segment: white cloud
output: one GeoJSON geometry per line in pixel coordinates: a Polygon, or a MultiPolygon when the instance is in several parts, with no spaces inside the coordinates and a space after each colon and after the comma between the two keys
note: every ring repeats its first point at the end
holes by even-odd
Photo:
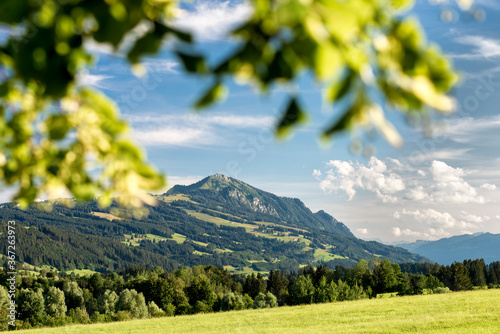
{"type": "Polygon", "coordinates": [[[259,115],[255,116],[233,115],[220,113],[198,114],[191,113],[185,112],[187,113],[160,115],[161,116],[151,115],[126,115],[125,118],[129,121],[135,124],[149,123],[154,124],[162,123],[191,125],[198,126],[225,126],[235,128],[266,128],[270,127],[274,124],[275,118],[271,116],[265,116],[259,115]]]}
{"type": "Polygon", "coordinates": [[[86,50],[91,53],[112,54],[114,54],[114,50],[111,44],[104,43],[100,43],[91,38],[87,38],[85,39],[84,40],[83,45],[85,49],[86,50]]]}
{"type": "Polygon", "coordinates": [[[227,33],[233,28],[244,22],[251,14],[251,6],[246,2],[240,2],[235,4],[228,1],[221,2],[213,1],[196,1],[190,10],[184,12],[182,16],[176,20],[176,26],[193,33],[198,40],[211,41],[223,39],[227,39],[227,33]]]}
{"type": "Polygon", "coordinates": [[[488,131],[500,129],[500,115],[496,115],[494,116],[490,116],[479,118],[465,117],[448,120],[442,124],[441,130],[447,138],[459,143],[469,142],[473,140],[473,135],[482,135],[488,131]]]}
{"type": "Polygon", "coordinates": [[[273,125],[274,121],[274,117],[270,116],[248,116],[226,115],[219,115],[213,114],[213,115],[202,117],[203,121],[210,122],[208,123],[224,126],[242,128],[247,128],[251,127],[256,128],[269,127],[273,125]]]}
{"type": "Polygon", "coordinates": [[[147,146],[162,146],[166,145],[183,146],[214,145],[217,141],[216,136],[213,134],[201,129],[169,127],[161,127],[155,129],[137,130],[133,131],[133,137],[141,144],[147,146]]]}
{"type": "Polygon", "coordinates": [[[205,114],[180,113],[178,114],[156,115],[125,115],[124,118],[132,124],[133,132],[133,137],[139,141],[142,145],[149,146],[166,146],[170,145],[177,146],[194,147],[211,145],[220,146],[226,146],[230,141],[227,136],[229,132],[226,128],[235,129],[255,129],[270,128],[274,121],[273,116],[255,116],[235,115],[219,113],[205,114]]]}
{"type": "Polygon", "coordinates": [[[481,184],[480,188],[488,190],[496,190],[497,187],[495,186],[497,185],[491,184],[486,183],[482,185],[481,184]]]}
{"type": "Polygon", "coordinates": [[[1,191],[0,192],[0,203],[4,203],[11,202],[13,198],[17,192],[17,189],[13,187],[9,187],[11,188],[5,188],[1,191]]]}
{"type": "MultiPolygon", "coordinates": [[[[349,161],[332,160],[326,164],[330,168],[326,173],[324,180],[320,181],[320,186],[323,191],[328,192],[343,190],[351,201],[356,194],[355,188],[366,190],[373,192],[384,202],[396,202],[397,198],[391,195],[405,189],[405,185],[401,177],[394,173],[388,170],[387,164],[372,156],[367,166],[349,161]]],[[[401,162],[394,160],[391,163],[396,166],[401,162]]]]}
{"type": "Polygon", "coordinates": [[[491,58],[495,58],[500,57],[500,41],[495,39],[488,38],[481,36],[461,36],[454,39],[460,44],[469,45],[475,48],[472,53],[468,53],[456,55],[452,55],[454,58],[469,59],[473,60],[478,59],[491,58]]]}
{"type": "Polygon", "coordinates": [[[425,191],[423,187],[424,186],[417,186],[414,188],[409,189],[407,193],[405,195],[409,200],[416,201],[421,201],[426,200],[430,197],[429,196],[425,191]]]}
{"type": "Polygon", "coordinates": [[[446,237],[451,235],[443,229],[436,229],[430,228],[422,232],[417,231],[407,228],[403,229],[399,227],[392,227],[392,234],[397,238],[401,237],[405,237],[405,239],[409,237],[415,239],[417,238],[427,240],[435,240],[446,237]]]}
{"type": "MultiPolygon", "coordinates": [[[[477,229],[478,227],[476,224],[462,220],[458,220],[449,213],[445,212],[440,212],[436,210],[428,208],[430,209],[416,210],[412,211],[404,209],[402,210],[401,215],[411,217],[417,221],[424,224],[428,226],[432,229],[436,231],[441,229],[458,228],[466,228],[477,229]]],[[[469,215],[467,218],[477,219],[477,216],[469,215]]]]}
{"type": "Polygon", "coordinates": [[[433,161],[430,170],[435,183],[432,195],[433,199],[439,202],[464,203],[472,202],[481,203],[486,202],[483,196],[478,195],[477,190],[464,180],[465,172],[462,168],[454,168],[441,161],[433,161]]]}
{"type": "Polygon", "coordinates": [[[360,228],[356,229],[356,230],[359,234],[366,235],[369,233],[368,229],[364,228],[360,228]]]}
{"type": "Polygon", "coordinates": [[[166,59],[162,59],[164,60],[151,60],[140,63],[147,69],[148,73],[154,72],[152,73],[169,73],[176,74],[180,73],[175,68],[179,66],[179,63],[175,61],[166,59]]]}
{"type": "Polygon", "coordinates": [[[100,88],[106,88],[106,86],[103,82],[104,80],[113,78],[113,76],[107,75],[100,75],[90,74],[86,71],[83,71],[77,75],[77,81],[78,85],[87,86],[92,86],[100,88]]]}
{"type": "Polygon", "coordinates": [[[450,233],[441,228],[439,229],[430,228],[429,230],[428,228],[428,234],[430,239],[438,239],[452,235],[450,233]]]}
{"type": "Polygon", "coordinates": [[[432,160],[448,160],[452,159],[454,160],[459,159],[463,159],[466,155],[472,149],[451,149],[439,150],[421,154],[417,155],[411,157],[411,161],[414,163],[432,160]]]}
{"type": "Polygon", "coordinates": [[[490,217],[488,216],[478,216],[467,212],[462,210],[461,212],[462,218],[463,219],[470,222],[475,223],[482,223],[482,222],[490,220],[490,217]]]}
{"type": "Polygon", "coordinates": [[[313,175],[316,179],[317,178],[321,177],[322,173],[320,170],[315,170],[317,169],[313,170],[313,175]]]}
{"type": "MultiPolygon", "coordinates": [[[[383,162],[373,156],[367,165],[357,162],[334,160],[328,162],[326,171],[322,174],[315,172],[315,176],[320,182],[320,188],[327,193],[342,191],[351,201],[361,189],[375,194],[383,203],[392,203],[408,201],[420,202],[455,203],[486,203],[485,197],[479,193],[477,188],[468,183],[465,179],[467,172],[460,168],[454,168],[441,161],[434,160],[428,168],[428,172],[414,169],[408,165],[403,165],[400,161],[394,162],[394,158],[383,162]]],[[[492,187],[487,186],[490,190],[492,187]]]]}
{"type": "Polygon", "coordinates": [[[393,229],[392,227],[392,234],[397,237],[403,236],[408,237],[426,237],[430,236],[428,234],[415,231],[413,231],[410,229],[402,229],[398,227],[394,227],[393,229]]]}

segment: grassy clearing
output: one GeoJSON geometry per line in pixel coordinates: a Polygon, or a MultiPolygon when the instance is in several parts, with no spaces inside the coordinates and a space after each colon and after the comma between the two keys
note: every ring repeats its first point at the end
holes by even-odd
{"type": "Polygon", "coordinates": [[[193,210],[185,210],[188,214],[192,216],[201,220],[216,224],[218,226],[222,225],[236,227],[241,227],[245,228],[246,232],[250,232],[254,230],[259,227],[257,225],[245,224],[244,223],[232,222],[228,220],[219,217],[215,217],[208,214],[197,212],[193,210]]]}
{"type": "Polygon", "coordinates": [[[171,203],[171,202],[179,200],[194,203],[198,203],[193,201],[189,198],[189,196],[182,194],[174,194],[176,195],[164,196],[157,196],[158,199],[163,201],[167,203],[171,203]]]}
{"type": "MultiPolygon", "coordinates": [[[[267,238],[280,240],[286,242],[299,242],[303,243],[307,246],[311,245],[311,241],[303,237],[303,235],[297,236],[281,236],[273,234],[254,231],[261,225],[269,226],[273,225],[280,226],[299,231],[305,231],[305,230],[267,222],[263,222],[257,221],[253,223],[257,224],[259,225],[249,224],[229,221],[229,220],[203,213],[198,212],[194,210],[189,210],[185,209],[186,213],[198,219],[208,222],[216,224],[218,226],[222,225],[236,227],[243,227],[247,233],[250,233],[254,235],[267,238]]],[[[210,211],[217,213],[217,211],[211,210],[210,211]]]]}
{"type": "Polygon", "coordinates": [[[262,221],[255,221],[253,222],[260,225],[269,226],[274,226],[281,227],[285,228],[289,230],[294,230],[300,232],[308,232],[307,230],[298,228],[285,225],[262,221]]]}
{"type": "Polygon", "coordinates": [[[82,334],[103,333],[229,333],[343,333],[399,333],[406,332],[429,333],[498,333],[500,329],[500,289],[443,294],[377,299],[348,302],[277,308],[272,309],[225,312],[221,313],[142,320],[104,324],[70,326],[59,328],[20,331],[20,333],[47,334],[66,333],[82,334]]]}
{"type": "Polygon", "coordinates": [[[182,244],[186,239],[186,236],[185,236],[181,234],[176,233],[172,234],[172,239],[178,243],[178,244],[182,244]]]}
{"type": "Polygon", "coordinates": [[[69,270],[65,272],[68,274],[73,274],[83,276],[89,276],[95,274],[93,273],[97,273],[95,271],[88,269],[77,269],[73,270],[69,270]]]}
{"type": "Polygon", "coordinates": [[[140,245],[140,241],[145,240],[150,240],[154,242],[155,240],[160,241],[164,241],[168,239],[168,238],[162,236],[151,234],[146,234],[142,235],[136,234],[137,235],[124,234],[125,241],[121,241],[121,242],[129,246],[138,246],[140,245]]]}
{"type": "Polygon", "coordinates": [[[191,240],[192,242],[201,246],[206,247],[208,246],[208,243],[201,242],[199,241],[191,240]]]}
{"type": "Polygon", "coordinates": [[[193,254],[198,255],[212,255],[209,253],[203,252],[196,250],[193,252],[193,254]]]}
{"type": "Polygon", "coordinates": [[[327,262],[334,259],[339,258],[345,258],[339,255],[329,253],[328,249],[324,250],[325,249],[316,249],[315,254],[314,252],[314,257],[316,261],[320,261],[327,262]]]}
{"type": "Polygon", "coordinates": [[[112,221],[116,219],[117,220],[121,220],[122,218],[116,216],[109,213],[97,212],[91,212],[92,215],[112,221]]]}
{"type": "Polygon", "coordinates": [[[156,240],[163,241],[169,239],[167,238],[162,236],[151,234],[146,234],[144,239],[152,240],[152,241],[156,240]]]}
{"type": "Polygon", "coordinates": [[[233,250],[229,249],[225,249],[215,248],[215,251],[221,253],[230,253],[234,252],[233,250]]]}

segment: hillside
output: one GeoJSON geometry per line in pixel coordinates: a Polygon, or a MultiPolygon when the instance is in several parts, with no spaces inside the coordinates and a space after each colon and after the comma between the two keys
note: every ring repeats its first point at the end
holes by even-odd
{"type": "MultiPolygon", "coordinates": [[[[117,207],[99,208],[95,202],[75,203],[71,209],[56,201],[51,201],[51,212],[38,211],[37,205],[25,211],[18,209],[13,203],[0,205],[0,217],[4,225],[6,220],[13,220],[30,229],[20,232],[23,240],[18,252],[19,259],[37,266],[48,265],[62,270],[77,269],[90,269],[103,272],[124,269],[130,266],[161,266],[168,270],[184,266],[207,264],[223,266],[232,272],[241,273],[274,269],[291,269],[307,264],[325,263],[331,266],[338,264],[352,266],[361,259],[369,260],[373,257],[387,258],[396,263],[427,261],[423,256],[413,254],[402,248],[387,246],[377,242],[357,239],[345,225],[323,211],[313,213],[298,199],[281,197],[255,188],[243,182],[217,174],[206,178],[190,186],[175,186],[166,193],[157,197],[159,205],[149,208],[149,214],[139,220],[128,217],[117,207]]],[[[0,238],[0,247],[6,247],[6,238],[0,238]]]]}
{"type": "Polygon", "coordinates": [[[396,245],[426,257],[440,264],[447,265],[457,261],[461,262],[465,259],[479,259],[483,258],[486,263],[500,260],[500,234],[483,233],[469,234],[445,238],[435,241],[423,241],[419,240],[414,243],[402,244],[396,245]]]}
{"type": "Polygon", "coordinates": [[[275,195],[255,188],[239,180],[217,174],[206,178],[190,186],[175,186],[168,191],[165,195],[170,196],[181,194],[188,196],[191,200],[208,206],[221,208],[225,212],[236,212],[241,217],[270,220],[277,223],[284,222],[289,226],[304,228],[310,228],[330,231],[350,237],[355,237],[347,227],[322,210],[314,214],[298,199],[294,198],[279,197],[275,195]]]}

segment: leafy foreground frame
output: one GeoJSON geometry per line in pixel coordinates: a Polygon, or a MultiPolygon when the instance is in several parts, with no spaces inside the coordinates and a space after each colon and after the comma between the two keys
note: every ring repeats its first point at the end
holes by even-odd
{"type": "MultiPolygon", "coordinates": [[[[117,51],[126,37],[134,41],[125,53],[132,68],[139,65],[143,56],[157,53],[167,39],[172,50],[182,62],[186,72],[211,78],[213,83],[194,104],[194,108],[205,108],[224,97],[226,77],[255,85],[263,94],[278,84],[290,84],[304,73],[310,73],[324,88],[326,101],[333,106],[342,100],[345,107],[333,121],[326,125],[322,135],[326,138],[358,126],[377,130],[395,147],[403,142],[395,128],[386,120],[384,110],[399,110],[413,119],[427,118],[429,110],[451,111],[455,104],[447,94],[457,81],[457,75],[438,47],[427,42],[417,21],[405,15],[413,5],[412,0],[251,0],[252,15],[230,34],[239,40],[239,46],[234,53],[214,66],[208,65],[203,54],[196,51],[196,44],[191,35],[175,28],[175,19],[180,4],[175,0],[45,0],[1,0],[0,5],[0,22],[10,26],[11,33],[6,43],[0,46],[0,179],[3,187],[17,188],[15,198],[23,208],[40,196],[56,197],[69,194],[79,201],[97,197],[101,206],[108,206],[114,198],[124,207],[139,208],[155,200],[145,192],[162,189],[165,185],[165,177],[148,163],[142,151],[128,136],[129,127],[120,116],[116,104],[100,92],[75,84],[78,73],[93,63],[93,57],[85,47],[88,42],[107,43],[117,51]],[[135,28],[139,25],[147,26],[147,32],[137,37],[135,28]]],[[[297,124],[305,119],[307,114],[296,97],[291,95],[276,126],[277,136],[284,136],[297,124]]],[[[470,1],[458,1],[463,9],[470,10],[470,1]]]]}

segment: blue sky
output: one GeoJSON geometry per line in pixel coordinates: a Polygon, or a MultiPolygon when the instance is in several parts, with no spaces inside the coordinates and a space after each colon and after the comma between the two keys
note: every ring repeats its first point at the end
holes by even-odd
{"type": "MultiPolygon", "coordinates": [[[[440,18],[442,7],[430,5],[427,0],[418,1],[411,14],[418,16],[429,40],[438,44],[453,60],[462,77],[460,85],[453,93],[461,108],[452,116],[435,120],[435,137],[429,138],[420,130],[408,125],[400,113],[389,114],[389,118],[400,131],[405,141],[403,148],[396,150],[379,137],[371,141],[363,137],[363,144],[377,152],[374,157],[351,153],[349,147],[356,135],[346,134],[334,139],[327,147],[318,141],[320,131],[327,121],[335,117],[331,110],[322,105],[321,87],[305,77],[294,87],[277,88],[268,96],[259,96],[252,87],[230,83],[230,92],[225,102],[201,113],[194,113],[189,106],[210,82],[181,74],[178,62],[168,51],[168,44],[159,56],[143,61],[149,73],[141,79],[132,75],[124,60],[111,54],[103,45],[91,45],[98,60],[81,81],[99,88],[116,101],[134,129],[134,136],[147,151],[149,160],[168,175],[169,186],[192,183],[208,175],[219,173],[234,176],[256,187],[284,196],[301,198],[313,211],[323,209],[345,223],[358,237],[379,239],[389,242],[401,240],[434,239],[460,234],[484,231],[500,234],[500,192],[499,115],[500,95],[500,39],[499,32],[500,6],[496,1],[478,0],[477,4],[487,15],[482,23],[463,17],[451,23],[444,23],[440,18]],[[288,92],[297,92],[311,115],[307,125],[298,129],[288,141],[275,140],[272,130],[288,92]]],[[[226,39],[225,32],[248,16],[249,8],[244,3],[200,0],[184,6],[185,12],[178,25],[192,31],[201,43],[201,48],[213,61],[233,49],[235,44],[226,39]]]]}
{"type": "MultiPolygon", "coordinates": [[[[334,115],[331,110],[322,105],[321,87],[305,77],[294,87],[277,88],[266,97],[259,96],[252,87],[230,83],[230,92],[225,102],[201,113],[194,113],[190,107],[195,98],[206,88],[209,82],[182,74],[177,59],[168,52],[168,44],[158,57],[144,59],[143,65],[148,71],[144,77],[134,76],[123,57],[113,54],[106,45],[86,44],[96,57],[95,65],[80,76],[80,83],[96,87],[115,100],[134,129],[133,136],[147,151],[148,159],[167,175],[169,186],[192,183],[216,172],[234,176],[236,169],[238,178],[254,186],[279,195],[299,198],[314,211],[323,209],[347,225],[358,237],[393,242],[400,240],[435,239],[466,233],[485,232],[500,233],[500,112],[500,3],[495,0],[476,0],[476,5],[486,13],[484,21],[480,22],[463,17],[451,23],[440,21],[441,7],[430,5],[428,0],[419,0],[410,14],[418,16],[429,40],[438,44],[453,60],[462,77],[460,85],[453,93],[460,107],[452,116],[436,119],[433,138],[426,137],[422,131],[407,124],[401,115],[393,112],[388,116],[403,136],[405,143],[401,149],[393,148],[380,138],[364,141],[368,148],[377,151],[374,157],[351,153],[349,148],[354,136],[348,134],[337,137],[327,147],[318,142],[320,131],[334,115]],[[275,139],[272,130],[288,92],[296,92],[311,114],[308,124],[298,129],[291,138],[281,141],[275,139]]],[[[249,7],[242,2],[199,0],[184,6],[184,15],[178,22],[179,26],[192,31],[201,43],[201,48],[213,61],[234,48],[235,44],[225,39],[225,32],[248,16],[249,7]]]]}

